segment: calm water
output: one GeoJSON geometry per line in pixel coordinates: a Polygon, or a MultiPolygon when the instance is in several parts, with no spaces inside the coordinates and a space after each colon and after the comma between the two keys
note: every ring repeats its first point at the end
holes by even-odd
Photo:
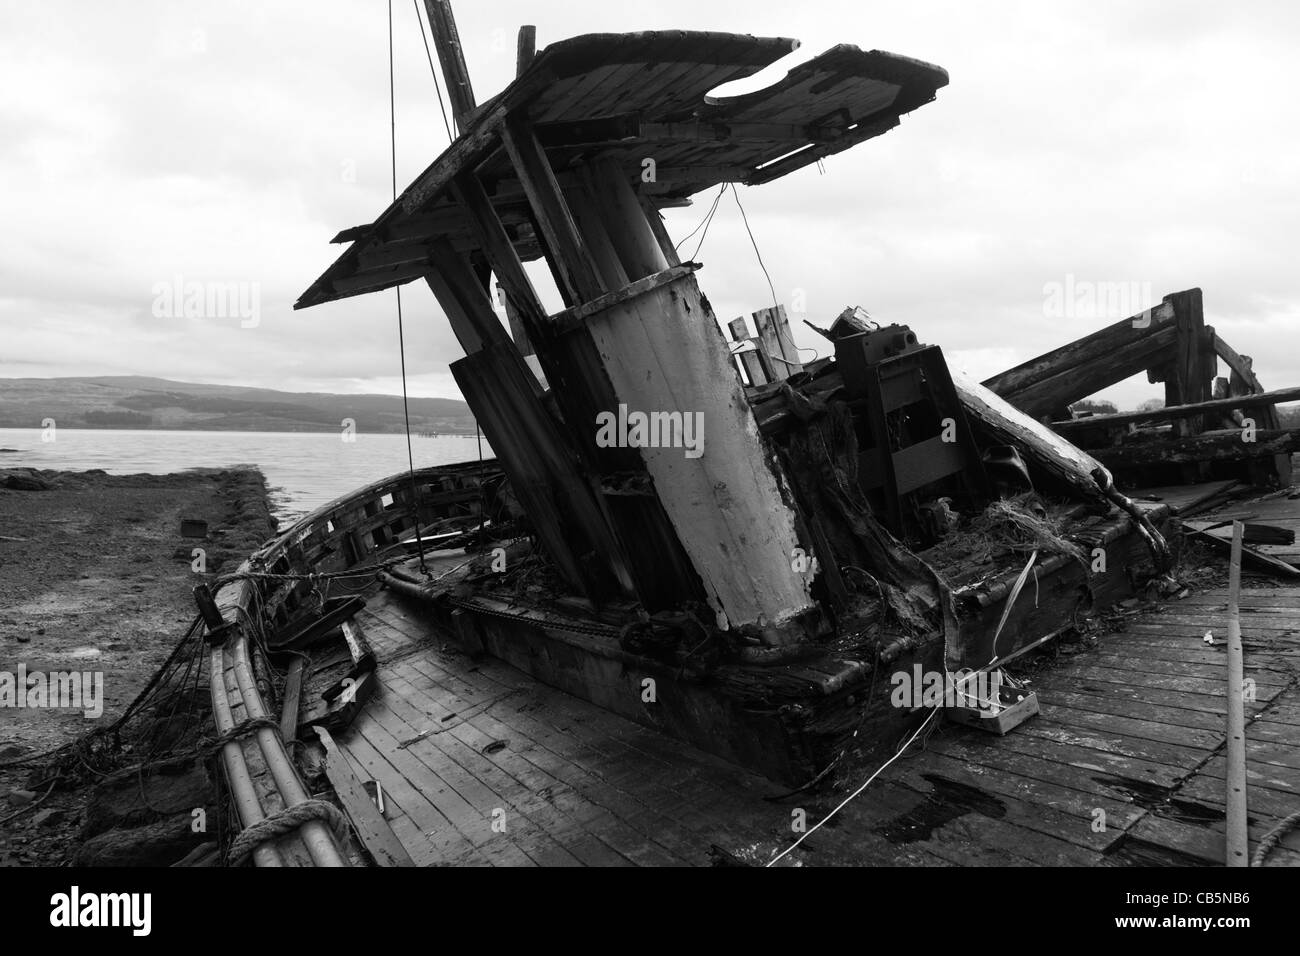
{"type": "MultiPolygon", "coordinates": [[[[16,449],[18,453],[0,453],[0,466],[72,470],[99,469],[116,474],[177,472],[196,467],[225,467],[247,463],[261,468],[271,489],[276,516],[284,523],[358,487],[407,469],[406,436],[398,434],[358,434],[352,443],[343,442],[338,433],[293,433],[99,430],[58,429],[54,441],[42,442],[40,429],[0,429],[0,448],[16,449]]],[[[478,448],[474,436],[411,437],[415,467],[478,460],[478,448]]],[[[484,439],[483,457],[492,457],[492,450],[484,439]]]]}

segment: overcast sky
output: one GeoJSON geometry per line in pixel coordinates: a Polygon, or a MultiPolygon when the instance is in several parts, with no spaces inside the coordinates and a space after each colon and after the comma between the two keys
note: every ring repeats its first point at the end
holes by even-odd
{"type": "MultiPolygon", "coordinates": [[[[952,83],[887,135],[764,187],[739,191],[781,301],[803,289],[810,319],[827,324],[847,304],[863,305],[878,321],[907,323],[969,373],[984,377],[1125,316],[1050,293],[1104,287],[1136,311],[1181,288],[1202,287],[1207,319],[1238,351],[1252,355],[1266,388],[1300,384],[1300,198],[1296,92],[1300,85],[1300,5],[1292,2],[829,2],[761,4],[714,0],[459,2],[455,7],[478,99],[499,91],[514,73],[514,35],[520,23],[536,23],[539,46],[580,33],[686,28],[799,38],[804,47],[742,88],[762,86],[837,42],[885,50],[940,64],[952,83]]],[[[64,3],[5,3],[0,30],[0,376],[139,374],[205,382],[348,392],[397,390],[398,360],[394,294],[381,293],[294,313],[291,303],[342,249],[327,242],[339,229],[371,221],[390,200],[387,16],[384,0],[64,3]],[[157,315],[159,289],[178,282],[239,282],[258,297],[258,324],[157,315]]],[[[405,185],[447,145],[412,2],[395,0],[398,178],[405,185]]],[[[707,234],[700,283],[723,320],[771,304],[769,291],[729,196],[707,234]]],[[[404,297],[412,394],[456,396],[446,365],[461,353],[427,289],[410,285],[404,297]]],[[[695,207],[670,212],[669,230],[680,239],[708,208],[701,196],[695,207]]],[[[1123,407],[1160,392],[1142,379],[1109,392],[1123,407]]],[[[826,345],[805,328],[799,344],[826,345]]]]}

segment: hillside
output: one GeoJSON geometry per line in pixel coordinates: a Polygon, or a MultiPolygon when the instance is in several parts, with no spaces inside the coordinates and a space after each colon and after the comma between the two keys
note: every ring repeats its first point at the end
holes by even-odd
{"type": "MultiPolygon", "coordinates": [[[[404,426],[401,396],[369,394],[294,393],[260,388],[197,384],[134,376],[104,377],[20,378],[0,379],[0,427],[39,428],[44,419],[53,418],[59,427],[247,431],[337,431],[344,419],[353,419],[358,433],[401,432],[404,426]]],[[[474,422],[464,401],[438,398],[410,398],[411,431],[418,433],[474,433],[474,422]]]]}

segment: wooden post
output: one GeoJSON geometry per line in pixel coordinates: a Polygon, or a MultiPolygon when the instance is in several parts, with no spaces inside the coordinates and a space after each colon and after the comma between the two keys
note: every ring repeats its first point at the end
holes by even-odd
{"type": "MultiPolygon", "coordinates": [[[[1209,399],[1212,376],[1204,375],[1206,362],[1203,354],[1205,343],[1205,331],[1201,289],[1191,289],[1167,297],[1174,309],[1177,334],[1176,356],[1173,368],[1174,374],[1166,382],[1166,405],[1183,405],[1200,403],[1209,399]]],[[[1176,426],[1176,433],[1181,437],[1199,434],[1203,427],[1203,420],[1198,417],[1184,420],[1176,426]]]]}
{"type": "Polygon", "coordinates": [[[792,339],[788,320],[783,306],[778,305],[772,308],[766,308],[753,313],[753,317],[761,346],[776,379],[783,380],[802,370],[802,366],[798,359],[798,353],[792,339]]]}
{"type": "MultiPolygon", "coordinates": [[[[765,385],[774,379],[768,374],[769,366],[760,350],[752,349],[735,353],[744,369],[751,386],[765,385]]],[[[747,321],[742,315],[728,323],[728,329],[734,342],[741,344],[751,344],[754,340],[749,333],[747,321]]]]}
{"type": "Polygon", "coordinates": [[[519,28],[517,40],[517,59],[516,76],[522,75],[534,58],[536,51],[536,25],[523,25],[519,28]]]}
{"type": "Polygon", "coordinates": [[[1244,524],[1234,520],[1229,585],[1227,664],[1227,745],[1225,782],[1227,815],[1226,866],[1248,867],[1247,775],[1246,771],[1243,686],[1244,671],[1240,624],[1240,581],[1244,524]]]}
{"type": "Polygon", "coordinates": [[[505,310],[510,327],[511,336],[520,354],[525,357],[535,354],[535,349],[529,337],[527,329],[523,322],[521,314],[511,298],[507,294],[499,281],[496,286],[498,298],[505,310]]]}
{"type": "Polygon", "coordinates": [[[511,341],[492,308],[490,299],[470,265],[444,238],[431,243],[429,260],[433,268],[424,278],[447,315],[453,331],[466,354],[471,354],[489,346],[511,346],[511,341]]]}
{"type": "Polygon", "coordinates": [[[503,141],[537,221],[554,264],[571,301],[577,304],[584,304],[609,291],[600,280],[594,261],[577,227],[545,153],[526,117],[514,113],[506,119],[503,131],[503,141]]]}
{"type": "MultiPolygon", "coordinates": [[[[456,179],[455,192],[469,211],[476,234],[534,346],[543,371],[586,476],[599,484],[601,474],[643,471],[645,466],[636,448],[597,448],[595,441],[595,415],[601,410],[617,407],[615,395],[592,338],[585,330],[561,336],[553,334],[553,323],[544,310],[480,180],[466,172],[456,179]]],[[[597,495],[597,502],[622,549],[622,560],[631,567],[636,593],[650,611],[679,606],[684,599],[702,596],[697,575],[657,498],[597,495]]],[[[548,261],[558,275],[554,256],[548,251],[548,261]]]]}
{"type": "Polygon", "coordinates": [[[610,290],[620,289],[629,283],[629,275],[618,255],[613,232],[608,229],[595,198],[587,188],[575,187],[566,192],[565,196],[584,241],[594,260],[600,280],[610,290]]]}
{"type": "Polygon", "coordinates": [[[457,127],[463,129],[476,104],[451,5],[450,0],[425,0],[425,6],[457,127]]]}

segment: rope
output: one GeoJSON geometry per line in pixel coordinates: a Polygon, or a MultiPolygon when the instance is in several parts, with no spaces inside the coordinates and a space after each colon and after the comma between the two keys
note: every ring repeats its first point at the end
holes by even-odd
{"type": "Polygon", "coordinates": [[[243,829],[232,842],[228,852],[230,865],[238,866],[263,843],[294,832],[307,823],[317,820],[324,820],[342,843],[347,833],[347,823],[341,812],[332,803],[317,799],[310,799],[279,811],[243,829]]]}
{"type": "Polygon", "coordinates": [[[212,739],[208,751],[210,756],[217,756],[225,746],[249,736],[262,729],[279,730],[279,722],[267,716],[243,721],[224,733],[212,739]]]}
{"type": "MultiPolygon", "coordinates": [[[[404,419],[412,499],[411,504],[414,511],[415,534],[421,572],[427,575],[423,542],[419,524],[418,489],[415,476],[410,424],[404,340],[404,329],[401,298],[401,284],[395,286],[396,296],[404,419]]],[[[397,196],[395,96],[392,1],[388,1],[388,39],[390,94],[390,129],[392,197],[395,203],[397,196]]],[[[424,33],[421,25],[422,38],[424,33]]]]}
{"type": "Polygon", "coordinates": [[[405,562],[407,558],[403,557],[356,570],[332,572],[288,573],[281,573],[262,571],[238,571],[219,577],[214,584],[214,589],[222,587],[229,583],[241,580],[251,580],[318,581],[370,577],[405,562]]]}
{"type": "Polygon", "coordinates": [[[1266,858],[1271,851],[1289,831],[1300,824],[1300,811],[1288,816],[1279,823],[1261,839],[1251,860],[1251,867],[1263,867],[1266,858]]]}

